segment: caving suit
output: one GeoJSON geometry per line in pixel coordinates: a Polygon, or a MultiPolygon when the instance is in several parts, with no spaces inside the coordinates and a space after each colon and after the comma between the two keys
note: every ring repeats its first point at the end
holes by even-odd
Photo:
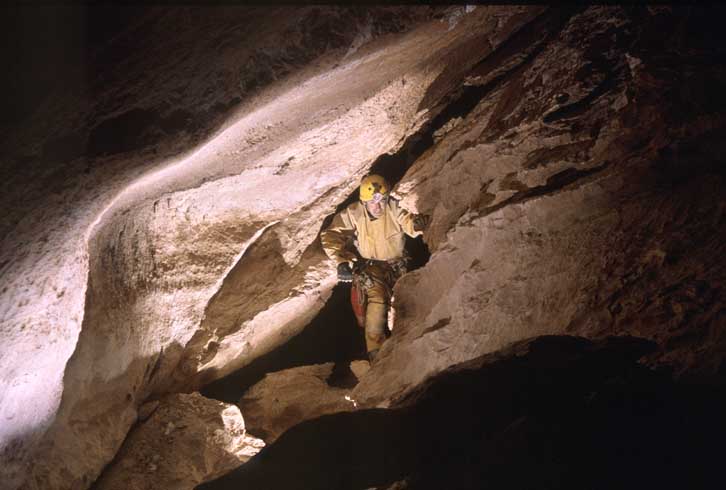
{"type": "Polygon", "coordinates": [[[401,208],[396,200],[389,198],[382,216],[373,219],[360,201],[353,203],[335,216],[330,226],[320,234],[324,252],[337,263],[351,262],[358,257],[350,248],[351,241],[364,261],[362,265],[365,276],[370,279],[364,283],[367,300],[365,311],[365,331],[367,352],[375,351],[381,346],[388,332],[386,320],[392,294],[392,288],[396,281],[405,271],[404,256],[405,234],[414,237],[421,235],[422,231],[414,231],[414,215],[401,208]]]}

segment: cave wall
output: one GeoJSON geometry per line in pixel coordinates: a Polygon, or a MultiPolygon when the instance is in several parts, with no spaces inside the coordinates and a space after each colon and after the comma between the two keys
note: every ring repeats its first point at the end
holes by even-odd
{"type": "Polygon", "coordinates": [[[709,377],[723,369],[725,319],[722,301],[724,273],[724,149],[723,42],[706,9],[591,7],[549,11],[533,22],[541,25],[531,31],[522,30],[467,75],[471,100],[462,99],[459,112],[398,185],[405,205],[433,215],[432,225],[424,237],[433,253],[428,265],[404,277],[396,286],[396,332],[381,352],[379,360],[355,391],[357,401],[384,406],[442,368],[499,349],[514,341],[543,334],[571,334],[593,338],[628,334],[656,341],[659,348],[646,362],[672,370],[677,375],[709,377]],[[512,46],[527,46],[524,53],[512,46]]]}
{"type": "MultiPolygon", "coordinates": [[[[149,9],[105,45],[87,53],[85,86],[58,86],[21,124],[13,125],[2,143],[7,178],[2,193],[9,212],[3,219],[3,366],[3,416],[10,421],[2,433],[3,477],[14,488],[27,476],[26,488],[86,488],[114,455],[137,416],[137,407],[148,398],[170,391],[191,390],[253,359],[293,335],[322,307],[334,282],[333,269],[315,241],[323,219],[356,188],[356,182],[382,153],[395,152],[427,119],[420,103],[429,85],[447,64],[447,57],[486,32],[497,44],[537,9],[494,7],[487,11],[468,8],[307,8],[293,9],[149,9]]],[[[490,43],[475,53],[481,57],[491,50],[490,43]]]]}
{"type": "Polygon", "coordinates": [[[10,125],[3,139],[2,219],[2,379],[2,476],[13,489],[29,476],[24,488],[87,488],[118,450],[143,401],[174,391],[191,391],[252,361],[300,331],[325,303],[336,278],[316,239],[322,222],[356,189],[357,180],[382,156],[406,151],[411,140],[429,144],[395,188],[405,207],[434,218],[424,237],[432,254],[428,265],[405,276],[396,287],[396,325],[378,360],[353,393],[360,404],[386,406],[443,368],[496,350],[513,341],[547,333],[568,333],[594,337],[623,333],[654,339],[659,347],[647,360],[685,374],[710,374],[721,368],[724,351],[722,297],[724,228],[723,119],[724,44],[712,11],[694,8],[483,6],[439,8],[151,8],[87,55],[81,84],[56,87],[23,121],[10,125]]]}

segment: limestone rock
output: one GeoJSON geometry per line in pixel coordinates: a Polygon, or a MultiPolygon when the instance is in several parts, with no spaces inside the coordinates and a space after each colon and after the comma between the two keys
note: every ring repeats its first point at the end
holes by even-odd
{"type": "Polygon", "coordinates": [[[238,407],[202,397],[199,393],[170,395],[164,398],[149,419],[133,427],[115,459],[105,470],[94,486],[95,490],[152,490],[161,488],[171,490],[190,490],[200,483],[212,479],[237,467],[256,454],[264,445],[263,441],[246,433],[244,421],[238,407]]]}
{"type": "Polygon", "coordinates": [[[245,414],[246,424],[269,444],[289,428],[302,422],[326,414],[355,409],[353,403],[346,399],[349,390],[329,386],[326,381],[333,372],[333,362],[320,365],[304,366],[267,374],[264,379],[247,390],[238,405],[245,414]]]}
{"type": "Polygon", "coordinates": [[[323,306],[335,281],[334,267],[322,252],[316,237],[325,218],[355,190],[358,181],[381,155],[394,153],[431,117],[427,108],[447,95],[434,83],[443,70],[446,79],[457,79],[542,8],[494,6],[459,15],[454,27],[439,21],[436,8],[359,8],[330,7],[264,10],[239,8],[151,9],[90,56],[89,86],[60,87],[24,120],[2,135],[3,166],[11,177],[0,182],[2,204],[0,262],[2,269],[2,396],[0,433],[1,477],[13,489],[24,479],[49,489],[87,488],[114,456],[137,416],[136,409],[151,396],[196,388],[252,361],[298,333],[323,306]]]}
{"type": "Polygon", "coordinates": [[[282,13],[281,9],[152,9],[86,59],[84,85],[58,87],[23,120],[1,132],[0,227],[0,346],[0,479],[12,490],[27,477],[26,488],[86,489],[113,458],[145,401],[171,391],[189,391],[247,364],[294,336],[315,316],[329,296],[336,274],[315,240],[323,223],[355,190],[359,178],[373,167],[404,176],[395,189],[405,208],[433,216],[424,237],[433,255],[426,266],[403,277],[396,288],[396,324],[392,335],[351,397],[361,403],[385,406],[444,369],[533,336],[562,332],[596,338],[618,333],[647,337],[659,346],[645,361],[685,374],[710,375],[724,366],[724,179],[725,79],[723,11],[691,7],[569,6],[562,8],[506,5],[440,9],[306,7],[282,13]]]}
{"type": "MultiPolygon", "coordinates": [[[[531,54],[516,50],[499,50],[472,70],[468,92],[457,115],[463,119],[440,136],[436,144],[414,163],[397,187],[406,207],[433,216],[424,238],[433,254],[426,266],[403,277],[396,286],[396,326],[369,373],[351,395],[360,403],[379,407],[448,366],[499,349],[512,342],[535,335],[568,333],[597,338],[618,333],[656,340],[660,348],[647,361],[679,372],[713,376],[724,363],[724,319],[721,300],[716,299],[726,280],[726,222],[722,219],[726,196],[722,166],[726,120],[706,104],[702,90],[724,109],[726,100],[718,86],[726,81],[726,68],[721,62],[681,71],[691,56],[712,57],[722,50],[694,36],[677,37],[678,29],[696,29],[675,12],[648,13],[613,6],[547,11],[509,40],[531,54]],[[651,41],[662,38],[661,28],[673,33],[662,57],[651,50],[651,41]],[[679,55],[679,41],[689,46],[690,55],[679,55]]],[[[702,18],[698,22],[714,31],[718,28],[702,18]]]]}

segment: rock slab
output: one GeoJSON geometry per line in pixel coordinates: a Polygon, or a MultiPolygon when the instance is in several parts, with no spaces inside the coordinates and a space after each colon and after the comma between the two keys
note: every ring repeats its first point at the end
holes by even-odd
{"type": "Polygon", "coordinates": [[[114,461],[108,466],[94,486],[94,490],[190,490],[197,485],[234,469],[254,456],[264,445],[263,441],[246,433],[245,423],[239,409],[235,406],[206,398],[197,393],[172,395],[162,399],[154,410],[154,402],[147,404],[153,413],[131,431],[114,461]]]}
{"type": "Polygon", "coordinates": [[[245,412],[247,423],[270,444],[289,428],[302,422],[326,414],[354,410],[354,404],[346,398],[350,390],[332,387],[325,382],[333,372],[334,363],[298,367],[268,374],[264,379],[250,388],[239,401],[240,408],[245,412]]]}

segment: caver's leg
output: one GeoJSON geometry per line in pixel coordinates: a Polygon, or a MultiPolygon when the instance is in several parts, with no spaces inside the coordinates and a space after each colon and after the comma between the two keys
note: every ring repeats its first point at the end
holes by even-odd
{"type": "Polygon", "coordinates": [[[387,315],[388,305],[376,302],[372,302],[369,297],[366,313],[365,326],[365,330],[366,348],[372,361],[372,359],[385,340],[388,334],[387,327],[387,315]]]}
{"type": "Polygon", "coordinates": [[[393,278],[390,269],[385,266],[374,264],[366,270],[372,280],[366,292],[367,296],[365,327],[366,346],[371,360],[390,333],[387,326],[387,316],[389,305],[392,284],[389,284],[393,278]]]}

